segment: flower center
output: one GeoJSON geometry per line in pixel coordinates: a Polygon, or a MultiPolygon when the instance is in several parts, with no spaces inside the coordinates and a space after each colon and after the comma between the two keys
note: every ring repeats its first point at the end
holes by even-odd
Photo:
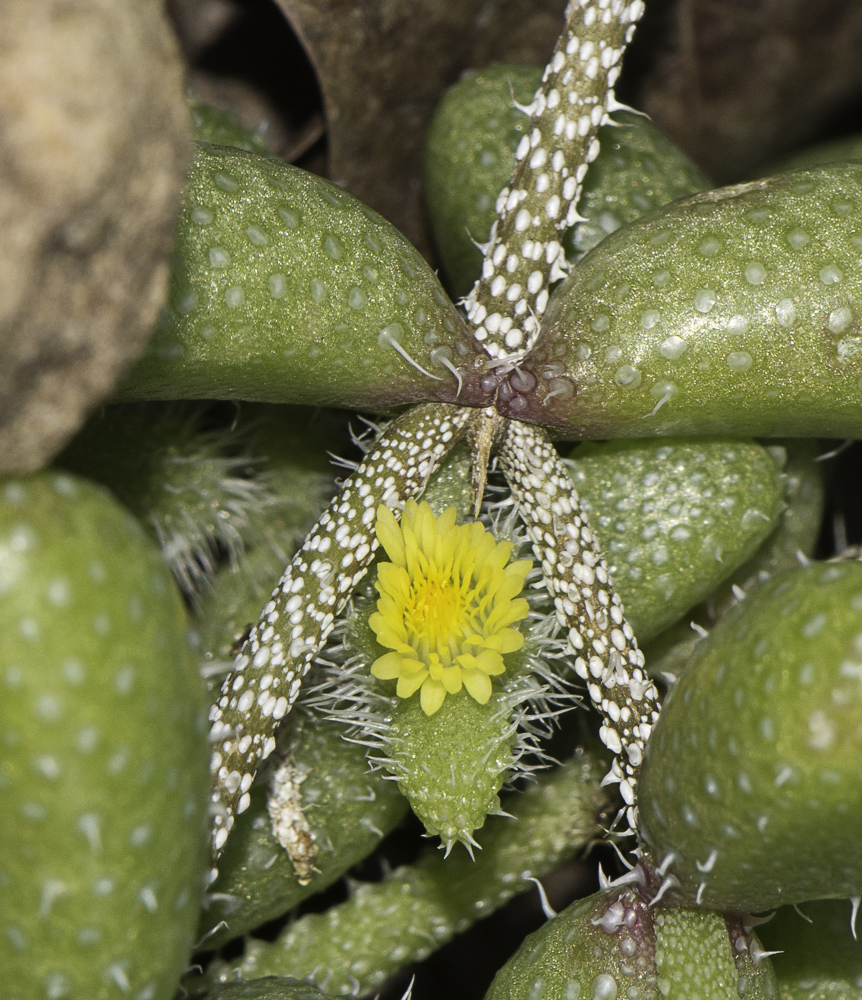
{"type": "Polygon", "coordinates": [[[434,652],[446,666],[450,666],[468,637],[476,631],[475,622],[478,607],[475,590],[458,576],[444,573],[434,567],[427,574],[419,575],[413,580],[404,609],[404,622],[408,635],[408,643],[414,648],[421,659],[426,660],[434,652]]]}
{"type": "Polygon", "coordinates": [[[393,651],[376,659],[370,672],[381,679],[397,679],[397,696],[406,698],[421,689],[421,706],[429,716],[438,710],[447,694],[457,694],[464,686],[470,695],[484,705],[492,693],[490,677],[506,671],[503,655],[521,648],[524,636],[511,626],[528,615],[527,600],[517,597],[532,563],[528,560],[508,564],[512,543],[499,543],[478,523],[457,526],[455,508],[449,508],[437,519],[426,502],[420,505],[410,501],[399,524],[385,506],[378,508],[377,535],[391,561],[378,567],[378,611],[369,619],[380,643],[393,651]]]}
{"type": "Polygon", "coordinates": [[[405,609],[405,618],[409,629],[414,632],[419,640],[427,639],[435,645],[438,636],[455,630],[461,625],[466,609],[461,587],[453,580],[426,578],[415,582],[412,588],[411,601],[405,609]]]}

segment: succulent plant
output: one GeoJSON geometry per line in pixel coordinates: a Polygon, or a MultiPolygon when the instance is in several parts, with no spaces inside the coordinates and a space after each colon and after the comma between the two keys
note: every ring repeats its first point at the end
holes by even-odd
{"type": "Polygon", "coordinates": [[[6,996],[108,996],[117,992],[170,1000],[193,943],[206,872],[206,798],[202,784],[208,756],[203,689],[186,643],[186,615],[178,592],[156,548],[135,518],[102,488],[61,472],[47,472],[5,480],[0,505],[2,548],[3,697],[2,838],[4,846],[1,963],[6,996]]]}
{"type": "MultiPolygon", "coordinates": [[[[855,437],[862,421],[858,295],[862,167],[842,161],[715,191],[681,152],[617,102],[613,89],[643,4],[638,0],[571,0],[563,33],[546,69],[496,67],[453,90],[432,128],[427,181],[439,250],[457,306],[422,257],[389,223],[335,185],[269,156],[197,107],[201,135],[179,222],[170,296],[147,352],[59,461],[106,484],[160,542],[194,604],[190,642],[175,587],[131,515],[98,487],[58,472],[3,484],[0,614],[8,632],[0,787],[12,850],[3,879],[1,968],[12,970],[12,997],[132,994],[142,1000],[170,998],[192,951],[229,943],[332,885],[399,823],[408,806],[440,846],[318,912],[302,912],[270,941],[251,937],[184,978],[187,991],[214,997],[364,996],[594,840],[612,838],[623,862],[595,893],[550,917],[498,974],[488,998],[776,998],[781,977],[755,932],[755,913],[788,902],[862,897],[858,846],[862,572],[853,561],[810,564],[824,497],[804,436],[855,437]],[[359,409],[378,418],[341,484],[326,478],[298,411],[285,405],[359,409]],[[203,774],[202,687],[188,669],[190,650],[210,684],[210,785],[203,774]],[[137,796],[115,774],[133,761],[138,784],[161,782],[160,794],[137,796]],[[159,405],[197,399],[239,402],[239,416],[217,406],[159,405]],[[110,880],[122,909],[92,903],[110,880]],[[210,854],[205,863],[201,820],[209,794],[210,854]],[[174,735],[147,741],[157,713],[174,735]],[[114,754],[99,766],[100,735],[109,734],[114,754]]],[[[851,948],[841,948],[842,983],[862,973],[851,948]]],[[[806,958],[791,988],[805,998],[806,958]]]]}

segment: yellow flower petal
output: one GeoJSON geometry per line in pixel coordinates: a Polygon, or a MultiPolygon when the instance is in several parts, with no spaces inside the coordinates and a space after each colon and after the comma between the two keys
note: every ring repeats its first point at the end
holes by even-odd
{"type": "Polygon", "coordinates": [[[412,654],[416,655],[413,647],[405,641],[406,634],[402,631],[400,634],[386,624],[375,633],[379,644],[390,649],[394,649],[401,653],[412,654]]]}
{"type": "Polygon", "coordinates": [[[513,546],[511,542],[501,542],[494,546],[493,552],[489,552],[484,564],[483,570],[490,575],[496,575],[504,571],[513,546]]]}
{"type": "Polygon", "coordinates": [[[403,656],[402,659],[402,674],[406,676],[414,674],[417,671],[429,671],[425,663],[416,659],[403,656]]]}
{"type": "Polygon", "coordinates": [[[478,640],[485,648],[495,650],[501,654],[506,654],[517,651],[523,647],[525,641],[522,633],[515,629],[505,628],[484,639],[480,638],[478,640]]]}
{"type": "Polygon", "coordinates": [[[417,691],[421,687],[428,677],[427,670],[423,669],[414,673],[403,675],[398,679],[396,690],[397,696],[401,698],[408,698],[417,691]]]}
{"type": "Polygon", "coordinates": [[[397,696],[407,698],[421,688],[421,706],[428,715],[438,711],[447,693],[457,695],[464,686],[479,703],[486,703],[492,691],[490,677],[505,673],[504,655],[521,648],[525,639],[514,625],[529,614],[528,601],[517,596],[532,565],[528,559],[508,564],[513,547],[511,542],[499,542],[478,522],[457,525],[455,507],[449,507],[437,518],[427,503],[407,502],[399,523],[386,507],[378,509],[377,534],[391,562],[381,562],[376,585],[379,595],[376,612],[368,619],[379,643],[392,651],[375,660],[371,674],[384,679],[397,679],[397,696]]]}
{"type": "Polygon", "coordinates": [[[478,703],[483,705],[487,703],[490,698],[492,691],[491,681],[487,674],[479,670],[471,669],[466,669],[462,671],[463,682],[467,691],[478,703]]]}
{"type": "Polygon", "coordinates": [[[430,716],[436,713],[442,705],[446,695],[446,690],[441,682],[428,678],[422,686],[420,696],[420,703],[422,708],[426,715],[430,716]]]}
{"type": "Polygon", "coordinates": [[[529,606],[526,599],[519,598],[496,607],[489,615],[485,624],[485,635],[489,635],[527,617],[529,613],[529,606]]]}
{"type": "Polygon", "coordinates": [[[405,567],[389,562],[381,562],[378,567],[378,576],[376,586],[379,593],[384,596],[389,596],[394,599],[403,600],[403,596],[409,593],[411,580],[405,567]]]}
{"type": "Polygon", "coordinates": [[[371,674],[377,678],[386,680],[390,679],[394,679],[400,676],[402,672],[402,665],[403,657],[401,653],[395,652],[385,654],[375,660],[371,667],[371,674]]]}
{"type": "Polygon", "coordinates": [[[378,506],[375,528],[378,539],[392,563],[401,566],[405,565],[403,537],[398,524],[393,514],[384,504],[378,506]]]}
{"type": "Polygon", "coordinates": [[[501,656],[497,651],[485,649],[474,656],[469,655],[459,658],[467,669],[476,669],[491,675],[498,675],[505,672],[505,665],[501,656]]]}
{"type": "Polygon", "coordinates": [[[523,588],[523,580],[520,576],[512,575],[503,578],[494,591],[495,602],[499,602],[510,601],[518,595],[523,588]]]}
{"type": "Polygon", "coordinates": [[[448,693],[453,695],[459,693],[462,687],[462,671],[458,666],[445,669],[441,678],[442,683],[448,693]]]}
{"type": "Polygon", "coordinates": [[[531,570],[533,565],[531,560],[526,559],[524,560],[519,560],[508,565],[505,570],[506,574],[517,575],[524,579],[525,579],[531,570]]]}

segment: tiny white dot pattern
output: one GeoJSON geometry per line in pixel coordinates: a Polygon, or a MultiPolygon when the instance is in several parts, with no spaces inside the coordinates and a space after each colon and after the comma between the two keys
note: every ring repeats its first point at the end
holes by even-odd
{"type": "Polygon", "coordinates": [[[484,247],[483,274],[464,302],[473,335],[492,358],[505,361],[522,357],[534,345],[549,296],[549,284],[565,276],[568,268],[562,242],[564,232],[578,221],[577,205],[587,168],[599,153],[598,128],[609,121],[608,114],[620,106],[613,95],[622,55],[645,8],[641,0],[570,0],[565,27],[533,101],[522,110],[531,117],[516,153],[516,165],[510,184],[501,191],[496,202],[497,218],[488,243],[484,247]]]}
{"type": "Polygon", "coordinates": [[[508,420],[500,450],[501,465],[525,523],[555,607],[557,619],[565,632],[577,675],[586,682],[589,697],[604,718],[599,737],[616,756],[606,781],[619,783],[631,832],[636,828],[635,788],[646,742],[658,715],[658,693],[644,670],[644,659],[610,580],[607,566],[584,514],[575,487],[546,432],[539,427],[508,420]]]}

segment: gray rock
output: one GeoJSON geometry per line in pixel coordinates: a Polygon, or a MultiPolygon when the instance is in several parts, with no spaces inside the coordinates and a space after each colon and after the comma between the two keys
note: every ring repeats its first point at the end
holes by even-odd
{"type": "Polygon", "coordinates": [[[142,350],[165,295],[173,224],[190,151],[188,114],[176,45],[159,2],[148,0],[120,6],[108,0],[6,0],[0,34],[0,282],[0,472],[33,470],[46,463],[75,431],[89,410],[109,393],[123,371],[142,350]]]}

